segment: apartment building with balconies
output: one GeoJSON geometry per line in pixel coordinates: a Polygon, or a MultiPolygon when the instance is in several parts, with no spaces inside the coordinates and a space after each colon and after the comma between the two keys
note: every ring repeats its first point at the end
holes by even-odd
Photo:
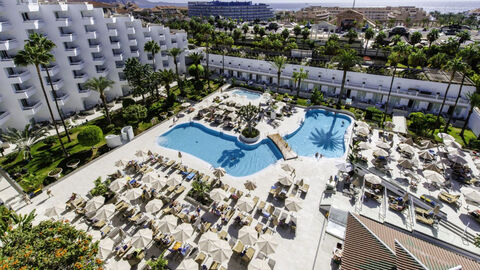
{"type": "MultiPolygon", "coordinates": [[[[448,83],[409,79],[396,77],[394,81],[389,102],[389,113],[393,110],[399,113],[407,114],[411,112],[421,111],[427,113],[437,113],[440,109],[448,83]]],[[[224,65],[225,69],[222,74],[223,64],[221,55],[209,54],[209,67],[213,73],[235,78],[251,85],[255,85],[266,89],[277,90],[277,70],[267,61],[226,56],[224,65]]],[[[300,96],[308,99],[315,88],[322,91],[325,98],[337,98],[342,84],[343,71],[339,70],[289,64],[283,69],[280,81],[280,92],[295,95],[297,90],[294,84],[293,73],[299,71],[301,67],[308,73],[308,77],[302,81],[300,88],[300,96]]],[[[344,93],[354,106],[365,108],[371,106],[384,108],[387,98],[391,81],[391,76],[378,75],[349,71],[347,73],[344,93]]],[[[447,114],[453,113],[455,119],[465,119],[470,106],[466,97],[468,93],[473,93],[476,89],[471,85],[464,85],[456,108],[454,106],[460,88],[460,84],[452,84],[448,92],[445,104],[442,113],[447,114]]]]}
{"type": "MultiPolygon", "coordinates": [[[[173,59],[167,55],[167,50],[174,47],[185,49],[188,43],[186,32],[173,32],[161,25],[143,25],[141,21],[127,15],[105,14],[102,8],[96,8],[87,3],[70,3],[50,1],[24,0],[0,0],[0,110],[1,114],[0,129],[11,127],[21,129],[28,123],[36,123],[50,120],[50,118],[35,67],[31,66],[23,67],[14,64],[13,57],[23,48],[24,42],[31,33],[41,33],[54,42],[56,46],[52,51],[55,59],[48,68],[52,83],[50,86],[45,67],[40,70],[50,103],[53,107],[54,97],[52,91],[56,91],[57,100],[62,112],[66,116],[90,109],[100,102],[98,93],[89,90],[84,85],[90,78],[102,76],[109,78],[114,84],[106,93],[108,101],[128,94],[130,90],[122,72],[125,60],[131,57],[137,57],[142,63],[152,63],[151,55],[143,50],[144,44],[150,40],[157,41],[163,50],[155,56],[157,69],[175,69],[173,59]]],[[[185,62],[183,54],[179,59],[179,71],[185,72],[185,62]]],[[[55,119],[59,119],[58,112],[54,110],[55,119]]]]}

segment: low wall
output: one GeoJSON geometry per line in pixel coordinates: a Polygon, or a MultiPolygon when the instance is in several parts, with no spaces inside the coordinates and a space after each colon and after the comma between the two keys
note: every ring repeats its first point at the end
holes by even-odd
{"type": "Polygon", "coordinates": [[[479,136],[480,132],[480,110],[479,108],[475,108],[469,120],[468,126],[476,136],[479,136]]]}

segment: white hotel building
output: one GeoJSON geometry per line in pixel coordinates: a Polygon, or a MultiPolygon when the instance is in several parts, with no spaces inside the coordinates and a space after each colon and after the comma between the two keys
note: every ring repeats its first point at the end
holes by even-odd
{"type": "MultiPolygon", "coordinates": [[[[89,109],[100,102],[98,93],[85,89],[84,84],[90,78],[104,76],[116,82],[106,93],[108,101],[129,93],[129,88],[122,72],[125,60],[131,57],[137,57],[142,63],[151,63],[151,54],[143,51],[144,44],[150,40],[158,41],[162,51],[156,55],[156,66],[160,69],[175,69],[173,59],[167,55],[167,50],[174,47],[186,49],[188,44],[186,32],[173,32],[161,25],[142,25],[141,21],[127,15],[123,16],[111,15],[109,11],[94,7],[86,3],[66,3],[54,1],[20,0],[0,0],[0,128],[13,127],[22,130],[25,124],[49,120],[49,114],[34,66],[22,67],[14,65],[13,56],[23,48],[24,42],[32,32],[43,33],[57,45],[53,51],[55,61],[49,70],[62,112],[67,115],[89,109]]],[[[46,89],[49,94],[50,102],[56,118],[59,119],[54,103],[50,86],[47,82],[46,72],[42,72],[46,89]]],[[[179,59],[179,72],[185,72],[184,52],[179,59]]]]}
{"type": "MultiPolygon", "coordinates": [[[[448,84],[437,82],[407,79],[397,77],[394,81],[390,102],[394,109],[406,113],[417,111],[433,113],[438,113],[448,84]]],[[[300,96],[309,97],[314,88],[321,90],[326,96],[333,97],[338,96],[341,86],[343,71],[314,67],[288,64],[282,72],[280,84],[281,92],[287,92],[296,93],[292,77],[294,72],[302,68],[308,72],[308,79],[302,81],[300,96]]],[[[345,87],[347,96],[357,105],[370,106],[380,106],[386,102],[392,76],[377,75],[357,72],[347,72],[346,83],[345,87]]],[[[277,77],[277,70],[268,61],[225,56],[225,69],[224,74],[228,77],[232,77],[268,87],[276,91],[277,77]]],[[[469,104],[465,94],[475,91],[475,87],[464,85],[461,95],[454,113],[454,118],[465,118],[468,112],[469,104]]],[[[443,113],[451,113],[459,90],[459,84],[452,84],[449,90],[443,113]]],[[[210,54],[209,59],[209,67],[214,73],[221,74],[222,68],[222,55],[210,54]]]]}

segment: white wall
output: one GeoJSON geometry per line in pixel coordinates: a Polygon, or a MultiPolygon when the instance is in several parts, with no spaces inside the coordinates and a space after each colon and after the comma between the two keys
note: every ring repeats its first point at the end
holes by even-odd
{"type": "MultiPolygon", "coordinates": [[[[186,49],[188,44],[186,32],[171,33],[169,29],[161,25],[148,25],[144,27],[141,21],[129,16],[109,16],[100,8],[95,8],[91,5],[86,3],[76,3],[68,4],[56,3],[39,5],[36,0],[0,0],[0,51],[5,51],[11,59],[24,46],[24,40],[28,39],[29,31],[41,33],[45,35],[57,45],[53,52],[56,59],[52,71],[53,80],[62,79],[62,84],[58,86],[57,95],[69,95],[60,101],[60,105],[63,113],[78,112],[99,103],[99,94],[93,91],[80,91],[78,85],[93,77],[104,76],[116,82],[107,92],[108,100],[124,95],[127,88],[127,81],[121,81],[119,76],[124,67],[117,67],[116,62],[120,63],[131,57],[138,57],[142,63],[151,63],[143,49],[145,43],[152,38],[162,46],[162,52],[156,55],[156,69],[174,69],[173,58],[166,56],[166,50],[175,47],[186,49]],[[66,40],[71,46],[77,48],[76,59],[82,61],[82,65],[71,65],[69,58],[73,53],[66,50],[64,44],[66,40]],[[118,39],[121,55],[114,56],[113,50],[115,44],[111,42],[111,38],[118,39]],[[15,46],[6,46],[2,40],[16,39],[15,46]],[[78,78],[73,77],[75,69],[86,76],[78,78]],[[21,15],[26,12],[31,20],[26,23],[21,15]],[[61,35],[61,27],[73,36],[61,35]],[[97,67],[106,67],[106,72],[97,72],[97,67]],[[138,47],[138,54],[132,52],[130,46],[138,47]],[[89,41],[100,45],[100,49],[90,45],[89,41]],[[94,61],[94,53],[104,59],[94,61]],[[58,19],[56,14],[60,17],[68,19],[58,19]],[[171,42],[176,39],[176,43],[171,42]]],[[[50,118],[37,75],[34,66],[22,67],[14,67],[13,61],[0,61],[0,113],[0,128],[12,127],[21,129],[28,123],[49,120],[50,118]],[[8,78],[7,73],[7,68],[12,68],[16,71],[21,72],[28,71],[29,75],[18,78],[8,78]],[[26,99],[29,104],[42,104],[30,110],[25,110],[21,103],[22,98],[26,99]],[[20,93],[13,88],[16,82],[21,84],[22,88],[31,89],[20,93]]],[[[49,100],[56,119],[59,119],[49,85],[45,84],[49,100]]],[[[181,73],[185,71],[184,52],[179,58],[179,69],[181,73]]]]}

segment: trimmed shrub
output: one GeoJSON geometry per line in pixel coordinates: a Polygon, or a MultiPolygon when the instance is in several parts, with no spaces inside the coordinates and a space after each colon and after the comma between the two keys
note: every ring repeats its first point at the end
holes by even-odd
{"type": "Polygon", "coordinates": [[[141,121],[147,117],[147,110],[144,106],[137,104],[135,104],[123,109],[122,113],[123,117],[128,123],[135,124],[141,121]]]}
{"type": "Polygon", "coordinates": [[[101,142],[103,138],[103,132],[100,127],[92,125],[84,128],[77,136],[77,138],[79,142],[82,146],[92,147],[101,142]]]}

